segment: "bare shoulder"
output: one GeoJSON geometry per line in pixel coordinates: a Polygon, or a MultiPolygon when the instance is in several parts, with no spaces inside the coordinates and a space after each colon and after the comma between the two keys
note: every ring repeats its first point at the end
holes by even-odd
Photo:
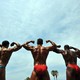
{"type": "Polygon", "coordinates": [[[42,46],[41,49],[44,50],[48,50],[48,47],[46,47],[42,46]]]}
{"type": "Polygon", "coordinates": [[[1,51],[1,46],[0,48],[0,53],[1,51]]]}
{"type": "MultiPolygon", "coordinates": [[[[48,49],[46,47],[42,46],[41,45],[41,49],[48,49]]],[[[35,46],[34,49],[39,49],[39,47],[37,46],[35,46]]]]}
{"type": "Polygon", "coordinates": [[[54,46],[48,46],[43,48],[47,49],[46,50],[52,51],[54,48],[54,46]]]}
{"type": "Polygon", "coordinates": [[[4,48],[3,51],[10,51],[12,49],[8,48],[4,48]]]}
{"type": "Polygon", "coordinates": [[[48,47],[43,46],[40,48],[46,49],[48,47]]]}
{"type": "Polygon", "coordinates": [[[1,48],[0,46],[0,50],[1,52],[1,48]]]}
{"type": "Polygon", "coordinates": [[[0,52],[6,52],[11,51],[7,48],[2,48],[4,49],[0,48],[0,52]]]}

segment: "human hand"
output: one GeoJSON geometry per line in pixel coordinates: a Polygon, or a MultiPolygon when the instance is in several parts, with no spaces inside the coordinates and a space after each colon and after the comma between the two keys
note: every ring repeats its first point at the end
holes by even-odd
{"type": "Polygon", "coordinates": [[[32,40],[29,42],[32,42],[34,44],[36,42],[32,40]]]}
{"type": "Polygon", "coordinates": [[[60,46],[62,45],[57,45],[58,48],[62,47],[60,46]]]}
{"type": "Polygon", "coordinates": [[[15,42],[12,42],[10,46],[14,46],[15,42]]]}
{"type": "Polygon", "coordinates": [[[46,40],[46,43],[50,42],[50,40],[46,40]]]}

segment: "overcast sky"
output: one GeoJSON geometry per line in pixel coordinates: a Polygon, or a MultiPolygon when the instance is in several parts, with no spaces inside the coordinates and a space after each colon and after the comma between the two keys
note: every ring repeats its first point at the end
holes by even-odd
{"type": "MultiPolygon", "coordinates": [[[[55,42],[56,43],[61,45],[61,49],[63,49],[63,46],[66,44],[70,44],[68,45],[76,47],[80,49],[80,36],[79,38],[80,32],[80,0],[0,0],[0,42],[1,44],[3,40],[9,40],[10,42],[10,43],[14,41],[18,42],[21,44],[29,40],[34,40],[35,42],[34,46],[35,45],[36,47],[36,41],[38,38],[42,38],[44,41],[44,46],[48,46],[52,44],[46,44],[46,42],[45,41],[49,39],[55,42]]],[[[23,80],[27,77],[30,77],[33,69],[33,59],[31,53],[23,48],[20,48],[22,49],[18,51],[13,53],[8,64],[6,68],[6,76],[7,80],[23,80]]],[[[61,55],[53,52],[50,52],[48,57],[47,59],[47,63],[48,69],[50,76],[51,80],[53,80],[53,76],[51,74],[51,70],[58,70],[59,74],[58,79],[61,80],[65,80],[66,76],[65,71],[66,69],[64,61],[61,55]]],[[[78,58],[78,64],[80,67],[80,61],[78,58]]],[[[33,45],[32,43],[31,45],[33,45]]]]}

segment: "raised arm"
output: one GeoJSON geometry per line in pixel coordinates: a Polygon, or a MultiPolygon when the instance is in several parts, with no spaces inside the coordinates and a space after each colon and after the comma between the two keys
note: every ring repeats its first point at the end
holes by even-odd
{"type": "Polygon", "coordinates": [[[1,49],[2,45],[0,43],[0,59],[1,57],[1,49]]]}
{"type": "Polygon", "coordinates": [[[52,51],[53,51],[58,47],[62,47],[60,45],[56,45],[56,43],[52,42],[54,41],[48,40],[45,42],[48,43],[50,42],[52,45],[48,47],[47,48],[52,51]]]}
{"type": "MultiPolygon", "coordinates": [[[[55,52],[59,54],[65,55],[65,54],[64,50],[60,49],[57,49],[61,47],[61,45],[55,45],[57,44],[51,41],[52,40],[47,40],[46,43],[50,42],[52,45],[54,49],[52,50],[55,52]]],[[[51,46],[51,48],[52,48],[52,47],[51,46]]]]}
{"type": "Polygon", "coordinates": [[[74,47],[70,46],[69,46],[69,49],[75,49],[73,50],[77,51],[80,50],[74,47]]]}
{"type": "Polygon", "coordinates": [[[64,50],[56,48],[54,51],[55,53],[59,54],[66,55],[64,50]]]}
{"type": "Polygon", "coordinates": [[[1,43],[0,46],[1,47],[2,47],[1,43]]]}
{"type": "Polygon", "coordinates": [[[13,48],[9,48],[12,52],[15,51],[19,50],[22,46],[18,43],[14,42],[13,43],[12,41],[11,46],[15,46],[13,48]]]}
{"type": "Polygon", "coordinates": [[[78,58],[80,58],[80,50],[77,48],[71,46],[68,48],[75,50],[75,54],[76,53],[78,58]]]}
{"type": "Polygon", "coordinates": [[[29,45],[29,43],[33,43],[34,45],[34,41],[32,40],[30,41],[28,41],[22,45],[26,50],[31,50],[35,47],[29,45]]]}
{"type": "Polygon", "coordinates": [[[52,40],[47,40],[46,43],[50,42],[52,45],[58,47],[56,48],[60,48],[62,46],[60,45],[55,45],[57,44],[51,41],[52,40]]]}

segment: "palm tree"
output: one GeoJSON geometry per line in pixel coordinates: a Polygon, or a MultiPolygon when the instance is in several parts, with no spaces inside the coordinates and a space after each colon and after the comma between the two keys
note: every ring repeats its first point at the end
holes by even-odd
{"type": "Polygon", "coordinates": [[[55,80],[56,77],[56,80],[57,80],[58,72],[57,70],[52,70],[51,73],[53,75],[54,79],[55,80]]]}
{"type": "Polygon", "coordinates": [[[28,77],[24,80],[30,80],[30,78],[28,77]]]}

